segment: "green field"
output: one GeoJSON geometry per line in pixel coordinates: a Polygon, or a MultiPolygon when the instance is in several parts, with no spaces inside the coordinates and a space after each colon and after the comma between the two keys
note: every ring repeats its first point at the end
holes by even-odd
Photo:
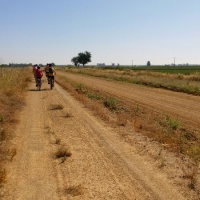
{"type": "Polygon", "coordinates": [[[143,66],[137,66],[133,67],[123,66],[112,67],[112,66],[101,67],[101,69],[113,69],[124,70],[141,71],[141,70],[148,71],[157,72],[173,74],[183,74],[187,75],[196,73],[200,73],[200,65],[195,65],[197,66],[149,66],[151,67],[143,66]]]}

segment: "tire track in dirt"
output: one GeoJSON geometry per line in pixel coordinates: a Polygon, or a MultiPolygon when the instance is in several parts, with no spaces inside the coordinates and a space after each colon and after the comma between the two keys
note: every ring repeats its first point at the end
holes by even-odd
{"type": "Polygon", "coordinates": [[[63,75],[70,79],[74,81],[80,82],[92,88],[103,92],[116,97],[130,104],[138,103],[137,104],[162,114],[169,115],[180,120],[184,124],[195,129],[200,129],[200,97],[166,90],[154,88],[150,88],[143,86],[132,84],[125,83],[121,83],[114,81],[108,81],[104,79],[101,79],[83,75],[73,74],[61,72],[58,72],[59,75],[63,75]]]}

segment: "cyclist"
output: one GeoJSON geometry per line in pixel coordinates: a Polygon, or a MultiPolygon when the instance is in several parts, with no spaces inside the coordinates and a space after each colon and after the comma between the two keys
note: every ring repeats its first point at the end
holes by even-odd
{"type": "MultiPolygon", "coordinates": [[[[49,65],[48,62],[45,68],[45,74],[47,78],[48,81],[49,68],[49,65]]],[[[48,83],[49,85],[49,80],[48,83]]]]}
{"type": "Polygon", "coordinates": [[[49,79],[52,78],[53,82],[53,86],[54,84],[54,76],[56,75],[56,71],[55,70],[52,66],[52,64],[47,65],[49,66],[48,71],[48,84],[50,84],[50,83],[49,79]]]}
{"type": "Polygon", "coordinates": [[[36,64],[34,65],[33,66],[33,71],[35,80],[36,80],[36,76],[37,64],[36,64]]]}
{"type": "Polygon", "coordinates": [[[36,74],[36,87],[39,85],[37,83],[39,82],[37,80],[40,79],[40,82],[43,75],[43,73],[41,69],[40,70],[40,66],[37,66],[36,74]]]}

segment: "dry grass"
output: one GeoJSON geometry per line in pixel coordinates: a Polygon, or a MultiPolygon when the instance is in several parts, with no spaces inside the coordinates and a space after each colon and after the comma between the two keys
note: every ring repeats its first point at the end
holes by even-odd
{"type": "Polygon", "coordinates": [[[183,171],[183,178],[188,180],[188,187],[193,190],[195,190],[197,185],[197,179],[199,164],[198,162],[195,162],[191,165],[186,167],[186,169],[182,169],[183,171]]]}
{"type": "Polygon", "coordinates": [[[30,75],[27,73],[30,73],[30,71],[26,69],[22,68],[1,68],[0,66],[0,83],[1,87],[0,91],[7,96],[19,96],[24,90],[27,86],[27,83],[30,82],[30,75]],[[22,73],[23,75],[23,76],[21,75],[22,73]]]}
{"type": "Polygon", "coordinates": [[[0,123],[0,142],[1,154],[2,154],[3,151],[3,154],[4,155],[0,155],[0,185],[5,181],[6,177],[6,170],[2,169],[4,167],[1,165],[3,161],[1,160],[5,158],[5,157],[9,157],[11,161],[12,161],[17,152],[15,148],[9,148],[9,142],[8,142],[13,136],[13,131],[15,126],[18,122],[17,116],[17,112],[21,109],[24,104],[23,102],[24,100],[24,94],[26,91],[27,86],[31,79],[32,73],[28,68],[8,68],[10,67],[4,68],[0,67],[0,123]],[[9,150],[5,149],[11,149],[9,150]]]}
{"type": "Polygon", "coordinates": [[[5,169],[1,170],[0,171],[0,189],[6,181],[7,175],[7,174],[5,169]]]}
{"type": "Polygon", "coordinates": [[[126,126],[126,125],[128,121],[128,117],[127,113],[119,113],[117,116],[117,124],[120,126],[126,126]]]}
{"type": "Polygon", "coordinates": [[[66,118],[74,117],[73,116],[71,113],[67,112],[66,111],[63,117],[66,118]]]}
{"type": "Polygon", "coordinates": [[[84,188],[80,185],[76,186],[73,186],[69,187],[65,190],[66,194],[73,196],[73,197],[83,195],[84,193],[84,188]]]}
{"type": "Polygon", "coordinates": [[[103,102],[104,106],[110,109],[111,110],[117,110],[117,105],[118,103],[116,99],[114,98],[106,98],[103,102]]]}

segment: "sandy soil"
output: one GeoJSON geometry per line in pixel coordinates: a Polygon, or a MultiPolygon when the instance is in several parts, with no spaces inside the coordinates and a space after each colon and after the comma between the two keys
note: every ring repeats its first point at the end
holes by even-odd
{"type": "MultiPolygon", "coordinates": [[[[27,98],[27,105],[20,115],[20,123],[16,130],[16,136],[13,140],[13,144],[16,146],[17,154],[8,166],[8,179],[5,189],[5,200],[29,200],[84,199],[116,199],[123,200],[128,199],[132,200],[159,199],[167,200],[172,199],[182,200],[195,198],[187,196],[182,188],[162,170],[155,166],[154,160],[146,154],[142,155],[138,153],[138,147],[136,140],[133,146],[123,141],[117,130],[106,125],[93,116],[86,108],[72,97],[58,85],[51,91],[45,81],[42,87],[42,91],[36,91],[32,82],[27,98]],[[67,147],[72,154],[71,157],[58,159],[55,158],[55,154],[60,147],[67,147]],[[62,105],[65,107],[60,110],[51,110],[56,105],[62,105]]],[[[136,88],[123,90],[124,87],[117,83],[113,83],[113,88],[109,86],[110,82],[91,79],[99,88],[104,89],[110,93],[114,92],[124,98],[129,96],[132,101],[134,95],[139,102],[145,95],[147,107],[149,102],[152,107],[158,104],[160,96],[152,96],[151,90],[147,88],[143,96],[136,88]]],[[[180,116],[184,117],[184,113],[194,110],[191,115],[191,119],[199,114],[198,97],[189,96],[182,99],[182,94],[176,94],[178,98],[170,97],[171,101],[175,107],[184,102],[189,106],[188,101],[193,102],[188,109],[187,106],[182,107],[180,116]]],[[[163,101],[169,101],[164,96],[158,108],[175,112],[175,110],[164,104],[163,101]]],[[[79,77],[81,82],[87,82],[89,78],[80,77],[73,75],[68,75],[75,80],[79,77]]],[[[163,93],[170,96],[170,93],[164,91],[163,93]]]]}

